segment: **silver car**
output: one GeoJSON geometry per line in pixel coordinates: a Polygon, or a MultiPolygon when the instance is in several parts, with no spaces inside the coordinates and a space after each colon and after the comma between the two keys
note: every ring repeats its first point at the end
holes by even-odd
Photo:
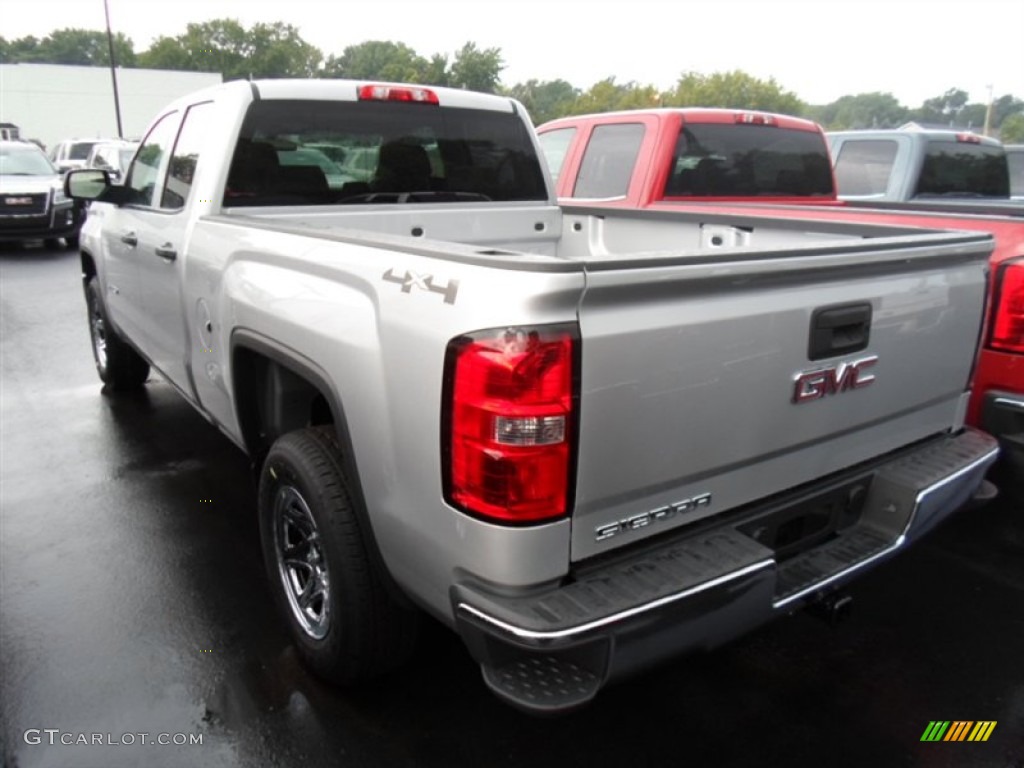
{"type": "Polygon", "coordinates": [[[16,240],[45,239],[49,245],[56,245],[56,238],[64,238],[70,247],[77,247],[79,230],[83,219],[81,207],[64,195],[61,175],[38,146],[30,142],[14,141],[0,141],[0,240],[16,240]]]}

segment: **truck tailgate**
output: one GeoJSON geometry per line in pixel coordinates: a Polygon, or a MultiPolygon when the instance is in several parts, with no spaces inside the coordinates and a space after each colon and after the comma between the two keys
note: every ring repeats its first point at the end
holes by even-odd
{"type": "Polygon", "coordinates": [[[572,560],[584,559],[784,491],[961,425],[985,305],[986,263],[993,243],[985,235],[949,233],[927,238],[888,237],[827,245],[809,245],[767,255],[732,249],[692,257],[655,256],[635,262],[596,259],[587,265],[587,289],[578,310],[582,337],[579,453],[572,539],[572,560]]]}

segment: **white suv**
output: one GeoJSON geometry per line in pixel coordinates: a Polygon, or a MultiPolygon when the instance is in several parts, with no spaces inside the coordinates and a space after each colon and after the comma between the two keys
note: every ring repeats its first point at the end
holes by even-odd
{"type": "Polygon", "coordinates": [[[139,145],[139,142],[112,140],[96,143],[91,149],[84,167],[107,170],[114,181],[119,184],[139,145]]]}
{"type": "Polygon", "coordinates": [[[84,168],[93,146],[101,141],[101,139],[67,139],[56,145],[51,151],[49,157],[54,164],[61,173],[74,168],[84,168]]]}

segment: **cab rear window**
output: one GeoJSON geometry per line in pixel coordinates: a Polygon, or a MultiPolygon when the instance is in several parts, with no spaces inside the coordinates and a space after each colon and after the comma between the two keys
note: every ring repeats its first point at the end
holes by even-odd
{"type": "Polygon", "coordinates": [[[491,201],[542,201],[548,199],[544,176],[530,133],[521,118],[514,113],[402,103],[265,100],[250,105],[229,172],[224,201],[225,206],[476,202],[491,201]]]}
{"type": "Polygon", "coordinates": [[[830,159],[826,142],[821,133],[773,126],[723,123],[683,124],[675,149],[671,169],[664,190],[664,198],[711,197],[798,197],[831,196],[834,190],[830,159]]]}
{"type": "Polygon", "coordinates": [[[953,141],[942,141],[934,140],[929,142],[915,193],[916,197],[995,197],[1004,198],[1009,196],[1009,176],[1005,151],[998,145],[953,141]]]}

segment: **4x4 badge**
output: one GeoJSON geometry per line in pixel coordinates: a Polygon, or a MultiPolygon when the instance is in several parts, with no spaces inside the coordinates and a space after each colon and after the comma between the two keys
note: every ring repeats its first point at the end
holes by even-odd
{"type": "Polygon", "coordinates": [[[389,268],[382,276],[382,280],[402,285],[402,293],[410,293],[413,287],[431,292],[442,294],[444,298],[444,303],[451,304],[455,303],[459,285],[459,280],[449,280],[445,286],[435,285],[433,275],[424,275],[408,270],[402,275],[396,275],[393,268],[389,268]]]}

